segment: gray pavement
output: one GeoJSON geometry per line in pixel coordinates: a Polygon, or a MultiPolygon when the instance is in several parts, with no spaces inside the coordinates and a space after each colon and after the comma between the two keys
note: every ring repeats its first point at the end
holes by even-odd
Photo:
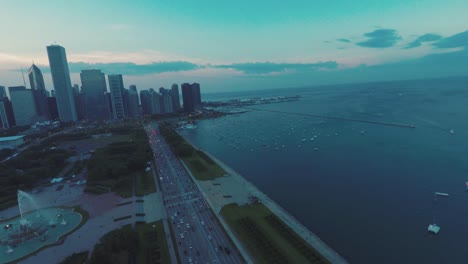
{"type": "Polygon", "coordinates": [[[228,238],[222,229],[223,228],[214,217],[206,201],[199,190],[159,133],[157,124],[153,122],[153,126],[146,127],[146,128],[155,157],[156,165],[160,179],[163,201],[168,217],[175,233],[177,249],[179,255],[183,263],[242,263],[243,261],[237,249],[230,242],[228,238]]]}

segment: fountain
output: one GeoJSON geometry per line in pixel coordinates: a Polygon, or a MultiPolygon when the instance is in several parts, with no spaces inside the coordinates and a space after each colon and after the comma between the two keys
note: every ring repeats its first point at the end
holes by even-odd
{"type": "Polygon", "coordinates": [[[18,207],[20,214],[17,218],[8,220],[2,223],[3,229],[0,230],[0,263],[6,263],[22,257],[31,253],[39,249],[45,245],[51,244],[55,242],[61,237],[75,228],[81,222],[82,218],[80,214],[75,212],[70,208],[62,208],[50,207],[47,202],[42,202],[37,198],[26,192],[18,190],[17,194],[18,203],[18,207]]]}
{"type": "Polygon", "coordinates": [[[40,209],[40,208],[37,201],[29,194],[23,191],[19,190],[17,192],[18,205],[21,217],[22,218],[26,213],[40,209]]]}

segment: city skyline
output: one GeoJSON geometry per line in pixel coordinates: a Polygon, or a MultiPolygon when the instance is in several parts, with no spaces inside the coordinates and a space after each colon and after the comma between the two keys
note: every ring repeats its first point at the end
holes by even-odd
{"type": "Polygon", "coordinates": [[[114,3],[109,14],[92,12],[107,4],[99,3],[91,5],[86,1],[75,3],[48,2],[38,3],[32,1],[28,4],[11,2],[5,3],[0,13],[1,28],[14,40],[28,34],[34,37],[27,41],[5,41],[0,52],[0,85],[11,86],[23,84],[19,67],[27,68],[33,61],[43,72],[47,90],[53,88],[44,47],[55,42],[67,48],[72,83],[79,83],[80,70],[100,69],[106,74],[123,74],[128,82],[136,85],[142,89],[168,87],[173,83],[195,82],[204,83],[204,93],[256,89],[281,88],[355,82],[365,82],[465,75],[468,64],[468,20],[464,11],[468,9],[466,1],[452,1],[448,3],[430,0],[411,3],[400,1],[381,1],[377,4],[371,1],[342,1],[339,7],[325,2],[294,1],[287,5],[262,1],[252,3],[245,1],[218,4],[211,1],[199,1],[195,3],[177,3],[165,4],[146,0],[137,5],[129,3],[114,3]],[[25,16],[20,23],[6,23],[20,12],[25,16]],[[55,17],[51,19],[36,20],[32,14],[39,10],[44,17],[55,17]],[[74,16],[87,16],[85,20],[68,19],[74,16]],[[119,22],[112,22],[114,16],[119,16],[119,22]],[[100,37],[82,39],[84,35],[100,37]]]}

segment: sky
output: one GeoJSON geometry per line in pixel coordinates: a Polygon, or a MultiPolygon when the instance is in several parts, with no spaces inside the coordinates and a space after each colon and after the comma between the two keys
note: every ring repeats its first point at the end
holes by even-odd
{"type": "Polygon", "coordinates": [[[33,62],[42,70],[48,91],[53,89],[45,46],[55,43],[64,46],[66,50],[73,84],[81,84],[79,73],[82,69],[100,69],[107,74],[123,73],[125,87],[135,83],[139,90],[151,88],[168,87],[173,83],[200,82],[202,93],[310,86],[329,84],[426,78],[468,75],[468,1],[449,0],[445,1],[435,0],[400,1],[396,0],[344,0],[340,1],[308,0],[239,0],[235,1],[201,0],[170,1],[166,0],[100,1],[78,0],[65,1],[61,0],[36,1],[32,0],[0,0],[0,85],[11,86],[23,84],[21,68],[26,72],[33,62]]]}

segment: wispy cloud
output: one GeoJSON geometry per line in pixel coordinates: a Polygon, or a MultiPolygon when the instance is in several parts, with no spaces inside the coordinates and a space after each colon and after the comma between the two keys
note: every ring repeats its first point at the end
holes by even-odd
{"type": "MultiPolygon", "coordinates": [[[[180,61],[174,61],[170,62],[157,62],[146,64],[136,64],[131,62],[117,63],[94,63],[94,64],[82,62],[68,62],[70,73],[78,73],[82,70],[91,69],[98,69],[102,71],[107,74],[141,75],[170,72],[174,72],[189,71],[198,69],[204,67],[190,62],[180,61]]],[[[50,73],[50,68],[46,65],[38,65],[41,70],[45,73],[50,73]]]]}
{"type": "Polygon", "coordinates": [[[284,72],[295,71],[304,71],[317,70],[332,69],[336,69],[338,66],[337,62],[333,61],[326,61],[328,62],[308,63],[282,63],[262,62],[240,63],[224,65],[219,65],[213,66],[219,68],[234,69],[243,72],[247,74],[267,74],[284,72]]]}
{"type": "Polygon", "coordinates": [[[431,42],[439,40],[443,37],[437,34],[428,33],[423,35],[422,35],[417,38],[413,41],[408,44],[405,48],[408,49],[417,47],[421,46],[422,43],[427,42],[431,42]]]}
{"type": "Polygon", "coordinates": [[[442,39],[434,43],[433,45],[438,48],[453,48],[468,47],[468,30],[442,39]]]}
{"type": "Polygon", "coordinates": [[[100,69],[107,74],[118,74],[118,73],[126,75],[141,75],[155,73],[171,72],[186,71],[194,70],[200,67],[199,65],[193,63],[182,61],[174,61],[172,62],[157,62],[146,64],[136,64],[131,62],[121,63],[102,63],[90,64],[82,62],[73,62],[69,63],[69,67],[71,72],[79,72],[84,69],[100,69]]]}
{"type": "Polygon", "coordinates": [[[372,48],[386,48],[394,46],[401,38],[398,34],[396,30],[392,29],[377,29],[377,30],[370,32],[364,34],[364,36],[368,38],[367,40],[360,42],[357,43],[358,46],[372,48]]]}
{"type": "Polygon", "coordinates": [[[344,38],[339,38],[341,39],[337,39],[337,41],[346,43],[350,43],[351,41],[351,40],[344,38]]]}

